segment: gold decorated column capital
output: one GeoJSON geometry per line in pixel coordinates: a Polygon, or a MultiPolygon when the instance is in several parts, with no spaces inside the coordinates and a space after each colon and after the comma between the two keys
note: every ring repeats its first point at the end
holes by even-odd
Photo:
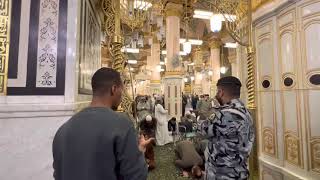
{"type": "Polygon", "coordinates": [[[208,44],[211,49],[219,49],[222,44],[222,42],[218,39],[213,39],[215,40],[210,40],[208,44]]]}
{"type": "Polygon", "coordinates": [[[181,4],[178,2],[170,2],[166,5],[165,9],[165,13],[166,17],[173,16],[175,16],[180,18],[182,16],[183,12],[183,8],[182,4],[181,4]]]}

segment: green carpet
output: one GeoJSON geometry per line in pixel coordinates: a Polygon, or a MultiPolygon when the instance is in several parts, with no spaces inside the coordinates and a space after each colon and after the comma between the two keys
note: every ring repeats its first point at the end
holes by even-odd
{"type": "Polygon", "coordinates": [[[175,157],[174,147],[172,143],[168,145],[155,147],[156,168],[156,169],[150,172],[149,171],[148,180],[189,180],[189,178],[185,178],[180,175],[181,173],[178,168],[175,167],[174,162],[176,158],[175,157]]]}

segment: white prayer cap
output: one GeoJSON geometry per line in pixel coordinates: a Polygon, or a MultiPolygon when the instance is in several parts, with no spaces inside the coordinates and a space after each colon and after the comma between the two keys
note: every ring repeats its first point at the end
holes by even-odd
{"type": "Polygon", "coordinates": [[[151,120],[152,122],[152,117],[149,115],[146,116],[146,121],[150,122],[151,120]]]}
{"type": "Polygon", "coordinates": [[[186,111],[185,114],[186,115],[191,115],[190,111],[186,111]]]}

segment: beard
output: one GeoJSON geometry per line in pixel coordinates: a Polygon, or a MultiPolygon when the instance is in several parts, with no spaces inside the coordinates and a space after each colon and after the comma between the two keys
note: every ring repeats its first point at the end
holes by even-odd
{"type": "Polygon", "coordinates": [[[222,105],[223,105],[223,103],[222,98],[221,98],[218,96],[215,97],[219,104],[222,105]]]}

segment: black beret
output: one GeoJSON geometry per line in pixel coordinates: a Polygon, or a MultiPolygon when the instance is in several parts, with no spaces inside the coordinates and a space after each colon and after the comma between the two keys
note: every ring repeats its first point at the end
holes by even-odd
{"type": "Polygon", "coordinates": [[[239,79],[233,76],[225,76],[227,77],[220,78],[217,83],[217,86],[232,85],[236,86],[241,87],[242,85],[239,79]]]}

